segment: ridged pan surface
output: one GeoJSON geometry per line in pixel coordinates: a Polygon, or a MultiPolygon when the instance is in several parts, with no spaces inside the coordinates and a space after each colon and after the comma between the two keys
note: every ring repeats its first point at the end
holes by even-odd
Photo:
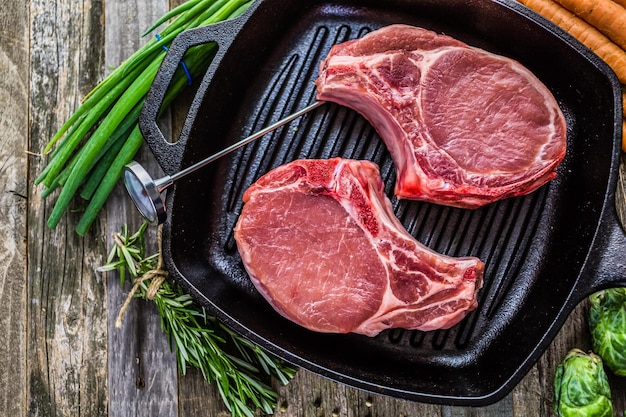
{"type": "Polygon", "coordinates": [[[265,1],[256,9],[227,52],[206,89],[190,110],[188,136],[181,166],[187,166],[313,102],[319,63],[333,44],[358,37],[387,24],[406,23],[445,33],[475,46],[519,60],[548,85],[565,113],[568,125],[568,151],[555,180],[530,195],[500,201],[477,210],[466,210],[413,201],[400,201],[393,197],[395,169],[382,140],[366,120],[350,109],[330,103],[222,159],[177,184],[168,197],[169,219],[165,226],[165,250],[170,270],[193,295],[226,323],[274,353],[324,376],[373,392],[426,402],[479,405],[493,402],[506,394],[531,366],[556,333],[568,312],[590,289],[578,287],[579,276],[593,240],[603,210],[614,165],[614,86],[593,60],[559,36],[520,13],[521,8],[487,1],[395,1],[291,2],[265,1]],[[335,335],[310,332],[280,317],[261,297],[250,282],[237,251],[232,230],[243,207],[242,196],[247,187],[272,168],[299,158],[338,157],[372,160],[378,163],[397,217],[416,239],[438,252],[454,256],[474,255],[486,263],[484,287],[479,291],[479,307],[452,329],[428,332],[389,330],[373,338],[357,335],[335,335]]]}

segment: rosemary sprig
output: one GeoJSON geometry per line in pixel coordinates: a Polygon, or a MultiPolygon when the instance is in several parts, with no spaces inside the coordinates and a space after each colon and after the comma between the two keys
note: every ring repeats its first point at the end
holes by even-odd
{"type": "Polygon", "coordinates": [[[131,234],[125,224],[121,232],[114,234],[114,244],[110,251],[106,264],[97,270],[104,272],[118,270],[122,286],[128,274],[136,286],[134,296],[146,300],[152,299],[158,308],[162,330],[169,336],[170,346],[175,351],[179,369],[184,376],[189,366],[199,369],[208,383],[215,383],[226,406],[234,417],[253,417],[255,407],[270,415],[276,407],[277,393],[264,380],[275,376],[282,384],[286,384],[295,376],[296,369],[247,340],[222,324],[214,317],[210,315],[174,282],[170,280],[163,281],[155,292],[151,295],[150,287],[154,278],[145,279],[151,272],[160,269],[159,252],[146,257],[144,236],[148,225],[145,221],[136,232],[131,234]]]}

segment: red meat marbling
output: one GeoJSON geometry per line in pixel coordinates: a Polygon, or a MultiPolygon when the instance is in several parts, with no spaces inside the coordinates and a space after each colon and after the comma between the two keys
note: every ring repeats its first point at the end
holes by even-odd
{"type": "Polygon", "coordinates": [[[393,213],[390,201],[385,194],[377,165],[371,162],[336,158],[328,160],[298,160],[279,167],[264,175],[245,192],[243,209],[235,229],[235,237],[244,265],[256,288],[279,313],[301,326],[320,332],[346,333],[351,332],[373,336],[385,329],[397,327],[424,330],[447,328],[457,323],[477,305],[476,294],[482,283],[483,263],[474,257],[455,258],[439,254],[421,244],[408,233],[393,213]]]}
{"type": "Polygon", "coordinates": [[[318,99],[336,102],[358,111],[375,127],[389,150],[397,170],[396,195],[400,198],[420,200],[466,208],[476,208],[500,199],[530,193],[555,177],[556,169],[566,153],[566,122],[555,98],[536,76],[516,61],[469,46],[453,38],[420,28],[404,25],[391,25],[372,32],[362,38],[335,45],[320,65],[320,73],[316,82],[318,99]]]}

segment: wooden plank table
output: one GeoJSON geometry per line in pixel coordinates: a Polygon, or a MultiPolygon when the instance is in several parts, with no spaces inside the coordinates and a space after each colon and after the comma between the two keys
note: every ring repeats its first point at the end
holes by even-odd
{"type": "MultiPolygon", "coordinates": [[[[205,383],[197,372],[179,373],[153,306],[139,301],[132,303],[120,330],[113,324],[129,288],[120,288],[118,277],[101,275],[94,269],[103,264],[111,242],[110,235],[126,223],[134,230],[141,222],[121,188],[112,196],[104,213],[85,238],[79,237],[73,230],[80,214],[69,212],[55,229],[46,228],[45,221],[51,209],[52,200],[40,200],[41,189],[32,184],[46,162],[38,154],[54,132],[78,105],[81,98],[113,67],[117,66],[140,45],[140,32],[172,6],[167,0],[4,0],[0,18],[0,335],[0,416],[228,416],[215,388],[205,383]]],[[[289,385],[277,388],[280,396],[277,416],[477,416],[550,416],[552,405],[552,383],[555,366],[571,347],[590,348],[586,322],[587,306],[584,302],[572,314],[553,343],[520,384],[500,402],[486,407],[470,408],[422,404],[388,398],[349,388],[301,370],[289,385]]],[[[616,415],[622,415],[626,405],[626,383],[612,378],[616,415]]],[[[178,124],[174,116],[172,130],[178,124]]],[[[80,209],[78,201],[73,208],[80,209]]]]}

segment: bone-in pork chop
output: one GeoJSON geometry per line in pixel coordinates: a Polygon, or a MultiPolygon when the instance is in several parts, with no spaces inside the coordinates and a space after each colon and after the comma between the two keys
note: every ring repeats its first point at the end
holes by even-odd
{"type": "Polygon", "coordinates": [[[556,168],[566,153],[566,122],[555,98],[536,76],[516,61],[469,46],[448,36],[406,25],[391,25],[372,32],[361,38],[333,46],[327,57],[321,62],[319,77],[316,81],[318,99],[332,101],[356,110],[374,126],[389,150],[397,170],[396,195],[400,198],[413,199],[466,208],[475,208],[500,199],[530,193],[556,176],[556,168]]]}
{"type": "Polygon", "coordinates": [[[482,283],[483,263],[474,257],[455,258],[439,254],[419,243],[405,229],[393,213],[390,201],[385,194],[377,165],[371,162],[337,158],[328,160],[298,160],[279,167],[264,175],[245,192],[243,209],[235,229],[235,237],[244,265],[256,288],[281,315],[313,331],[340,333],[353,332],[373,336],[385,329],[395,327],[424,330],[447,328],[459,322],[466,314],[477,306],[476,294],[482,283]]]}

